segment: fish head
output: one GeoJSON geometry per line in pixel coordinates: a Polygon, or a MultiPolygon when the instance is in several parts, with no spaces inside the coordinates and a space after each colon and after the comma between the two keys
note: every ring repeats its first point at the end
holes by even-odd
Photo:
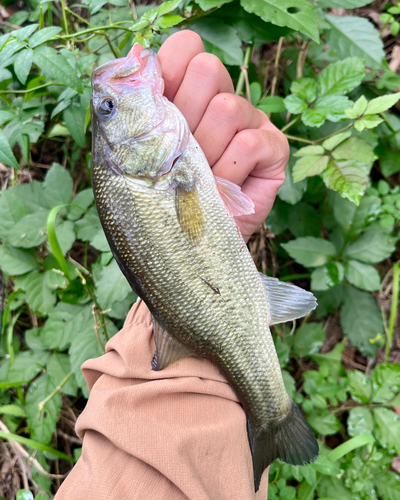
{"type": "Polygon", "coordinates": [[[156,55],[151,49],[144,49],[140,44],[136,43],[126,57],[117,59],[104,64],[93,71],[92,86],[93,91],[91,105],[92,121],[94,136],[99,135],[104,137],[109,144],[118,145],[147,133],[164,120],[165,116],[165,108],[162,98],[164,87],[160,65],[156,55]]]}

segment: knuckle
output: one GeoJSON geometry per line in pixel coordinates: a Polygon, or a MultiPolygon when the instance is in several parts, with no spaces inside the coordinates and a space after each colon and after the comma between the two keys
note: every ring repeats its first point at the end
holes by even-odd
{"type": "Polygon", "coordinates": [[[175,39],[179,39],[181,43],[187,42],[196,45],[203,46],[203,43],[201,37],[196,32],[189,30],[183,30],[175,33],[171,35],[170,39],[175,38],[175,39]]]}
{"type": "Polygon", "coordinates": [[[215,112],[223,116],[228,119],[236,119],[239,114],[241,106],[241,99],[236,96],[232,94],[224,93],[220,93],[213,98],[210,104],[215,112]]]}
{"type": "Polygon", "coordinates": [[[236,146],[245,157],[251,157],[257,150],[262,145],[262,141],[258,134],[253,130],[243,130],[237,134],[235,138],[236,146]]]}
{"type": "Polygon", "coordinates": [[[195,56],[192,60],[189,65],[189,69],[190,71],[203,76],[212,77],[219,76],[223,68],[223,66],[221,62],[215,55],[206,53],[202,53],[195,56]]]}

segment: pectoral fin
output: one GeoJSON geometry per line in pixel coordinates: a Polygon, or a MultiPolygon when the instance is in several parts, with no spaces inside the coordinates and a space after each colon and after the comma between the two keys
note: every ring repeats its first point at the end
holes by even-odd
{"type": "Polygon", "coordinates": [[[304,316],[309,313],[317,307],[317,301],[314,295],[310,292],[293,285],[283,282],[276,278],[272,278],[260,273],[261,278],[267,291],[271,318],[270,325],[291,321],[304,316]]]}
{"type": "Polygon", "coordinates": [[[198,244],[201,240],[204,234],[204,219],[197,190],[195,183],[189,190],[179,184],[176,190],[176,206],[177,214],[180,226],[187,240],[194,245],[198,244]]]}
{"type": "Polygon", "coordinates": [[[153,317],[154,337],[156,345],[156,350],[152,362],[152,369],[155,371],[159,371],[165,368],[170,364],[183,358],[196,355],[192,351],[168,334],[166,330],[160,326],[158,322],[153,317]]]}
{"type": "Polygon", "coordinates": [[[254,213],[254,202],[245,194],[244,194],[239,186],[225,179],[215,176],[214,176],[219,193],[230,215],[235,216],[245,215],[254,213]]]}

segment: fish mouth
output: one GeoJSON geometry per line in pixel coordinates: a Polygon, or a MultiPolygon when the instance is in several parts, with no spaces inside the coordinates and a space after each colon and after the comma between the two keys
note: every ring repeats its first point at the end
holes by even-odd
{"type": "Polygon", "coordinates": [[[106,63],[95,69],[92,75],[92,86],[93,90],[101,91],[106,86],[118,91],[123,90],[125,87],[132,88],[144,83],[149,83],[154,85],[157,82],[162,82],[161,86],[163,91],[163,83],[160,64],[156,55],[151,49],[145,49],[138,43],[136,42],[126,57],[120,58],[106,63]]]}

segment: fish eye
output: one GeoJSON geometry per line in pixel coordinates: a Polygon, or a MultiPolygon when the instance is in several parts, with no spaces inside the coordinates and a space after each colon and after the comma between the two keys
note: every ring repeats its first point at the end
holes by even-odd
{"type": "Polygon", "coordinates": [[[115,102],[110,98],[105,98],[101,103],[98,108],[99,113],[104,116],[110,116],[113,111],[115,107],[115,102]]]}

